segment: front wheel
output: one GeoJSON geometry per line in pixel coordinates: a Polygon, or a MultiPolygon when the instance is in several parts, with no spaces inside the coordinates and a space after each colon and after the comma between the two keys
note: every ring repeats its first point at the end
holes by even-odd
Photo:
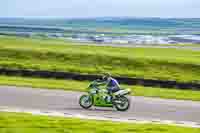
{"type": "Polygon", "coordinates": [[[89,109],[93,104],[93,98],[91,96],[87,95],[82,95],[79,100],[79,103],[81,107],[85,109],[89,109]]]}
{"type": "Polygon", "coordinates": [[[124,97],[120,97],[113,100],[113,103],[115,107],[118,111],[124,111],[128,110],[130,106],[130,102],[129,99],[123,96],[124,97]]]}

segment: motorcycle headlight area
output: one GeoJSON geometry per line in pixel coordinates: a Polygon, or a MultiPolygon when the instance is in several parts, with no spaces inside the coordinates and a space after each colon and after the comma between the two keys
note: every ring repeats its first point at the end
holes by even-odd
{"type": "Polygon", "coordinates": [[[96,94],[97,92],[97,90],[95,89],[91,89],[90,92],[92,94],[96,94]]]}

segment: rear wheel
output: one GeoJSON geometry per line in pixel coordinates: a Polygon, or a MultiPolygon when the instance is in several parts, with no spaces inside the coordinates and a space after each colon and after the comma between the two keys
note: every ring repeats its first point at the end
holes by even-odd
{"type": "Polygon", "coordinates": [[[118,111],[124,111],[128,110],[130,106],[130,102],[129,99],[123,96],[124,97],[120,97],[113,100],[113,103],[115,107],[118,111]]]}
{"type": "Polygon", "coordinates": [[[93,98],[91,96],[87,95],[82,95],[79,100],[79,103],[81,107],[85,109],[89,109],[93,104],[93,98]]]}

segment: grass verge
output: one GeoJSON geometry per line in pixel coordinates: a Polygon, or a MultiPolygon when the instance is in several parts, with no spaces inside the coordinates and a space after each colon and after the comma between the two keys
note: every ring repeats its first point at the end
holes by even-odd
{"type": "Polygon", "coordinates": [[[102,72],[108,71],[117,76],[127,76],[132,77],[152,79],[171,80],[175,80],[181,82],[200,82],[200,51],[185,50],[173,49],[151,48],[129,48],[111,47],[107,47],[72,45],[73,43],[69,42],[59,41],[54,40],[50,41],[46,40],[28,39],[23,38],[7,37],[0,37],[0,68],[20,69],[41,70],[58,71],[75,72],[88,74],[98,74],[102,72]]]}
{"type": "Polygon", "coordinates": [[[190,133],[199,133],[200,129],[194,128],[190,128],[174,126],[163,125],[155,124],[135,124],[121,123],[105,121],[86,120],[67,118],[54,117],[40,116],[34,116],[29,114],[15,113],[6,113],[0,112],[0,132],[3,133],[57,133],[134,133],[181,133],[185,132],[190,133]]]}
{"type": "MultiPolygon", "coordinates": [[[[0,85],[19,86],[29,87],[38,88],[57,89],[63,90],[80,91],[84,92],[85,91],[89,83],[89,81],[79,82],[81,81],[67,80],[61,80],[51,79],[35,78],[15,77],[4,76],[0,76],[0,85]]],[[[134,86],[122,85],[123,88],[129,88],[132,90],[133,94],[133,95],[140,96],[153,97],[157,97],[171,99],[191,100],[196,101],[200,101],[200,91],[187,90],[169,89],[157,88],[138,86],[134,86]]]]}

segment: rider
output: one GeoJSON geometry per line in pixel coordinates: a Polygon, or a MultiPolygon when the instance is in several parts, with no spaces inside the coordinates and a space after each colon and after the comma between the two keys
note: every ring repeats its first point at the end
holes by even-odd
{"type": "Polygon", "coordinates": [[[111,97],[112,99],[112,93],[114,93],[120,90],[120,86],[117,80],[111,77],[112,76],[108,73],[105,73],[102,78],[103,81],[101,81],[101,84],[104,85],[106,84],[106,87],[108,91],[108,93],[111,97]]]}

